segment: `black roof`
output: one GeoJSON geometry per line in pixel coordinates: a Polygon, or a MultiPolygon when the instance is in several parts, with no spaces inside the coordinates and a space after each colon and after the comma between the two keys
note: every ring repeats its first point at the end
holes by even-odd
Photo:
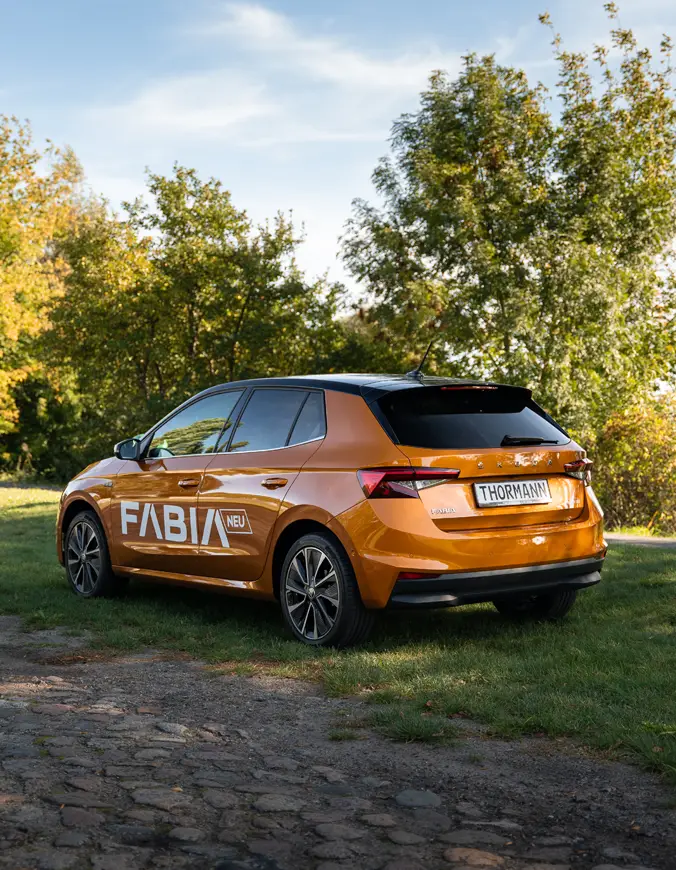
{"type": "Polygon", "coordinates": [[[391,374],[370,374],[347,373],[343,374],[330,374],[264,378],[230,382],[211,387],[198,394],[201,396],[220,391],[226,388],[266,386],[274,386],[316,388],[360,395],[371,401],[380,397],[385,393],[407,389],[452,384],[484,385],[489,382],[472,379],[449,378],[425,376],[415,377],[391,374]]]}
{"type": "Polygon", "coordinates": [[[499,386],[507,389],[525,391],[530,397],[530,391],[525,388],[504,385],[497,383],[472,379],[449,378],[425,376],[416,377],[396,374],[360,374],[346,373],[342,374],[308,375],[300,376],[263,378],[228,382],[210,387],[191,397],[175,408],[141,437],[144,438],[166,420],[199,398],[226,390],[241,388],[275,386],[330,390],[361,395],[370,405],[388,393],[405,389],[449,385],[474,385],[499,386]]]}

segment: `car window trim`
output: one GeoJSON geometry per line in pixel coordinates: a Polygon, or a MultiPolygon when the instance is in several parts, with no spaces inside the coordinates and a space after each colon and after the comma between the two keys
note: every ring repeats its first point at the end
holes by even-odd
{"type": "Polygon", "coordinates": [[[295,416],[292,422],[285,442],[284,447],[288,446],[293,433],[295,427],[300,415],[308,400],[310,395],[310,391],[307,391],[304,398],[301,403],[295,416]]]}
{"type": "MultiPolygon", "coordinates": [[[[249,394],[252,388],[245,388],[235,404],[232,411],[232,416],[225,420],[220,432],[214,448],[213,455],[222,452],[219,448],[224,434],[226,425],[231,418],[234,421],[227,441],[227,444],[234,433],[244,409],[248,403],[249,399],[249,394]]],[[[230,390],[226,392],[232,392],[235,390],[230,390]]]]}
{"type": "MultiPolygon", "coordinates": [[[[301,410],[312,391],[323,395],[325,391],[321,389],[311,388],[307,388],[299,386],[285,386],[271,385],[269,386],[257,386],[248,388],[249,393],[235,422],[224,450],[218,450],[219,454],[227,454],[231,453],[230,448],[232,440],[243,415],[253,395],[257,391],[271,390],[284,391],[305,392],[306,396],[301,404],[301,410]]],[[[300,446],[297,444],[289,445],[288,441],[299,415],[297,414],[290,428],[285,444],[276,447],[250,450],[242,450],[232,451],[232,455],[238,455],[246,453],[257,453],[285,449],[289,447],[300,446]]],[[[324,435],[320,437],[299,443],[311,443],[316,440],[321,440],[326,437],[326,430],[324,435]]]]}
{"type": "Polygon", "coordinates": [[[217,456],[229,456],[242,455],[248,453],[257,453],[284,450],[318,441],[325,440],[326,434],[315,438],[279,447],[258,449],[245,451],[246,450],[237,451],[229,454],[222,451],[214,453],[184,454],[166,457],[147,457],[142,460],[147,462],[154,461],[165,461],[173,459],[180,459],[188,457],[208,457],[213,458],[217,456]]]}
{"type": "MultiPolygon", "coordinates": [[[[234,393],[239,392],[246,395],[247,390],[240,387],[221,390],[205,395],[197,396],[192,400],[187,400],[155,424],[148,433],[145,434],[142,440],[141,460],[154,459],[181,458],[187,456],[191,456],[214,455],[205,453],[191,454],[184,454],[174,455],[170,457],[148,457],[145,455],[157,430],[164,424],[169,422],[180,413],[200,401],[206,400],[214,396],[229,393],[234,393]]],[[[229,417],[224,422],[219,432],[215,447],[217,447],[222,436],[224,428],[228,421],[229,417]]],[[[232,410],[235,411],[242,398],[241,394],[232,410]]]]}
{"type": "MultiPolygon", "coordinates": [[[[315,438],[293,444],[278,446],[280,447],[273,447],[249,450],[238,450],[233,452],[225,453],[221,451],[217,454],[215,453],[207,455],[214,457],[217,456],[237,456],[247,454],[269,452],[291,449],[295,447],[323,440],[325,439],[326,435],[322,435],[315,438]]],[[[208,454],[194,454],[197,455],[206,455],[208,454]]]]}
{"type": "Polygon", "coordinates": [[[223,448],[217,452],[226,454],[229,452],[230,446],[235,433],[238,427],[244,412],[250,401],[255,389],[254,387],[248,387],[243,400],[240,408],[228,437],[224,443],[223,448]]]}

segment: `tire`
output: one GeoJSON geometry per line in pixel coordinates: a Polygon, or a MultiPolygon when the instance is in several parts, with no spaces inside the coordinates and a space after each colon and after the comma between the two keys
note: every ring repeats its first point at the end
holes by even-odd
{"type": "Polygon", "coordinates": [[[493,601],[494,605],[501,615],[514,619],[528,619],[556,621],[564,618],[572,608],[576,600],[577,594],[576,590],[566,589],[561,589],[547,594],[522,598],[507,598],[493,601]]]}
{"type": "Polygon", "coordinates": [[[295,638],[310,646],[344,648],[362,643],[368,638],[376,619],[375,614],[364,607],[354,571],[347,555],[338,542],[327,534],[315,533],[302,536],[290,548],[283,563],[280,580],[280,599],[285,622],[295,638]]]}
{"type": "Polygon", "coordinates": [[[113,597],[122,593],[127,587],[127,578],[117,578],[113,572],[105,533],[99,518],[92,511],[84,510],[76,515],[69,524],[65,539],[64,550],[64,561],[69,584],[74,593],[83,598],[106,597],[113,597]]]}

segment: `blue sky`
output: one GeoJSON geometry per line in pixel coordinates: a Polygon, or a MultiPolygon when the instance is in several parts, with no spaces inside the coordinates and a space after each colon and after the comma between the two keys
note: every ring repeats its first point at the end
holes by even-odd
{"type": "MultiPolygon", "coordinates": [[[[557,68],[551,62],[548,33],[537,21],[538,13],[549,10],[568,47],[582,50],[607,37],[608,29],[601,0],[476,0],[472,3],[453,0],[272,0],[258,3],[203,0],[0,0],[4,48],[0,56],[0,112],[31,120],[35,138],[72,146],[83,164],[90,186],[116,205],[143,192],[144,171],[169,172],[174,161],[196,167],[202,176],[217,176],[233,194],[234,202],[258,222],[280,210],[292,210],[297,223],[303,223],[307,239],[298,259],[311,275],[328,271],[332,279],[346,278],[337,257],[337,242],[354,197],[371,197],[370,175],[379,157],[386,153],[391,122],[403,112],[416,110],[417,97],[432,69],[458,70],[464,52],[495,53],[501,62],[523,67],[530,77],[554,88],[557,68]]],[[[664,30],[676,36],[676,0],[620,0],[621,23],[634,29],[642,42],[656,46],[664,30]]]]}

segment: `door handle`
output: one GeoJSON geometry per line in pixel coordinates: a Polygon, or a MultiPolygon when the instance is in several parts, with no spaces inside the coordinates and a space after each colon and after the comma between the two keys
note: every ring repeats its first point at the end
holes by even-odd
{"type": "Polygon", "coordinates": [[[286,486],[288,482],[288,479],[280,477],[271,477],[263,481],[262,484],[265,488],[272,490],[280,488],[286,486]]]}
{"type": "Polygon", "coordinates": [[[199,479],[193,478],[183,479],[178,481],[178,485],[184,488],[195,487],[199,485],[199,479]]]}

